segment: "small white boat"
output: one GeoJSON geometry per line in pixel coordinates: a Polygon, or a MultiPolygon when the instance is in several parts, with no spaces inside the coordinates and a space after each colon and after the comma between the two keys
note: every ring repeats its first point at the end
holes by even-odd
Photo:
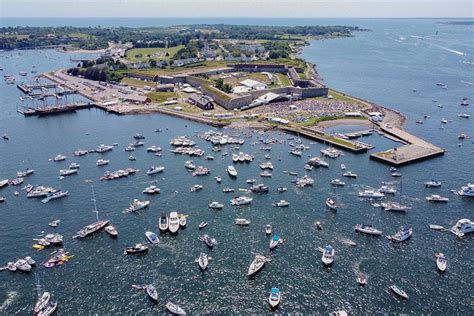
{"type": "Polygon", "coordinates": [[[137,255],[147,253],[149,248],[147,246],[140,243],[130,247],[126,247],[124,254],[129,255],[129,254],[133,254],[137,255]]]}
{"type": "Polygon", "coordinates": [[[80,168],[80,164],[74,163],[74,162],[69,165],[69,169],[78,169],[80,168]]]}
{"type": "Polygon", "coordinates": [[[277,288],[272,288],[270,293],[269,300],[269,306],[270,304],[271,308],[275,308],[280,304],[281,298],[281,294],[279,289],[277,288]]]}
{"type": "Polygon", "coordinates": [[[291,204],[288,201],[284,200],[278,200],[280,201],[276,202],[275,206],[276,204],[276,206],[281,208],[282,207],[287,207],[291,204]]]}
{"type": "Polygon", "coordinates": [[[187,215],[181,214],[177,215],[179,216],[179,224],[180,228],[182,228],[186,227],[187,221],[187,215]]]}
{"type": "Polygon", "coordinates": [[[177,305],[170,302],[169,302],[165,305],[167,309],[170,313],[171,313],[175,315],[186,315],[186,313],[182,308],[177,305]]]}
{"type": "Polygon", "coordinates": [[[61,169],[58,174],[60,175],[58,176],[67,176],[75,174],[77,174],[78,170],[76,169],[61,169]]]}
{"type": "Polygon", "coordinates": [[[345,182],[344,182],[339,179],[334,179],[332,180],[331,180],[330,184],[334,186],[344,186],[345,184],[345,182]]]}
{"type": "Polygon", "coordinates": [[[274,234],[270,241],[269,246],[270,250],[272,250],[276,248],[282,241],[280,237],[278,236],[280,235],[274,234]]]}
{"type": "Polygon", "coordinates": [[[248,271],[247,276],[249,276],[249,277],[255,274],[262,269],[267,261],[270,261],[265,256],[258,254],[254,257],[254,259],[250,265],[248,271]]]}
{"type": "Polygon", "coordinates": [[[40,295],[38,295],[38,298],[35,304],[34,311],[34,313],[38,314],[39,313],[46,308],[51,298],[51,294],[49,292],[45,291],[40,295]]]}
{"type": "Polygon", "coordinates": [[[411,237],[413,232],[412,228],[402,227],[401,227],[399,231],[395,234],[390,236],[387,236],[388,239],[394,242],[402,242],[407,240],[411,237]]]}
{"type": "Polygon", "coordinates": [[[59,154],[58,155],[53,158],[53,159],[55,162],[64,161],[66,158],[66,156],[59,154]]]}
{"type": "Polygon", "coordinates": [[[216,201],[211,202],[208,206],[209,208],[214,209],[221,209],[225,206],[224,205],[216,201]]]}
{"type": "Polygon", "coordinates": [[[158,237],[156,233],[150,231],[146,231],[145,234],[146,237],[150,243],[154,244],[158,244],[160,242],[158,237]]]}
{"type": "Polygon", "coordinates": [[[430,229],[437,230],[445,230],[445,228],[444,227],[440,225],[430,224],[429,227],[430,229]]]}
{"type": "Polygon", "coordinates": [[[228,166],[226,170],[231,177],[237,177],[237,173],[238,174],[236,170],[233,166],[228,166]]]}
{"type": "Polygon", "coordinates": [[[370,225],[361,224],[357,224],[354,228],[357,232],[363,233],[371,235],[377,235],[377,236],[382,234],[382,231],[376,229],[370,225]]]}
{"type": "Polygon", "coordinates": [[[199,257],[196,260],[199,266],[202,271],[206,270],[209,262],[209,259],[206,253],[201,252],[199,257]]]}
{"type": "Polygon", "coordinates": [[[164,232],[168,230],[169,226],[169,220],[166,214],[162,214],[159,219],[159,227],[160,231],[164,232]]]}
{"type": "Polygon", "coordinates": [[[113,237],[117,237],[118,236],[118,232],[116,228],[114,226],[110,225],[106,226],[104,230],[105,230],[105,232],[109,234],[109,235],[113,237]]]}
{"type": "Polygon", "coordinates": [[[426,199],[428,202],[437,203],[445,203],[449,202],[449,198],[438,195],[432,194],[434,195],[427,196],[426,199]]]}
{"type": "Polygon", "coordinates": [[[241,206],[250,204],[253,200],[252,198],[245,196],[242,196],[235,198],[231,200],[231,204],[235,206],[241,206]]]}
{"type": "Polygon", "coordinates": [[[134,200],[124,212],[126,213],[133,212],[137,212],[143,209],[148,207],[150,203],[150,201],[139,201],[138,199],[134,199],[134,200]]]}
{"type": "Polygon", "coordinates": [[[396,294],[400,297],[404,299],[408,299],[409,297],[407,293],[397,286],[396,285],[392,285],[391,287],[390,285],[390,289],[396,294]]]}
{"type": "Polygon", "coordinates": [[[234,220],[234,224],[238,226],[248,226],[251,222],[249,220],[242,218],[237,218],[234,220]]]}
{"type": "Polygon", "coordinates": [[[343,173],[344,178],[345,177],[352,178],[356,178],[357,176],[357,174],[353,173],[350,171],[343,173]]]}
{"type": "Polygon", "coordinates": [[[218,183],[219,183],[223,180],[222,179],[220,176],[216,176],[215,179],[217,182],[218,183]]]}
{"type": "Polygon", "coordinates": [[[436,264],[439,271],[443,272],[446,270],[447,266],[447,260],[444,254],[442,253],[437,253],[436,256],[436,264]]]}
{"type": "Polygon", "coordinates": [[[109,164],[110,160],[99,159],[98,161],[97,159],[96,165],[99,166],[103,166],[109,164]]]}
{"type": "Polygon", "coordinates": [[[327,266],[332,264],[334,260],[335,249],[330,245],[328,245],[324,250],[321,260],[322,260],[323,264],[327,266]]]}
{"type": "Polygon", "coordinates": [[[179,228],[179,222],[178,213],[174,211],[170,213],[169,220],[169,226],[168,228],[171,233],[177,233],[179,228]]]}
{"type": "Polygon", "coordinates": [[[325,202],[326,206],[330,209],[336,211],[337,211],[338,207],[339,207],[335,201],[330,198],[327,198],[325,202]]]}
{"type": "Polygon", "coordinates": [[[272,225],[268,224],[267,224],[265,228],[265,231],[266,235],[271,235],[272,231],[272,225]]]}
{"type": "Polygon", "coordinates": [[[150,284],[146,286],[146,292],[150,298],[154,301],[158,301],[158,293],[156,289],[153,285],[150,284]]]}
{"type": "Polygon", "coordinates": [[[440,187],[441,185],[441,181],[431,180],[430,181],[424,182],[425,187],[431,188],[432,187],[440,187]]]}
{"type": "Polygon", "coordinates": [[[198,228],[201,229],[205,228],[208,224],[209,223],[204,221],[202,222],[198,225],[198,228]]]}
{"type": "Polygon", "coordinates": [[[163,172],[165,168],[166,167],[161,166],[157,167],[152,166],[147,170],[146,174],[149,175],[151,175],[163,172]]]}
{"type": "Polygon", "coordinates": [[[360,198],[377,199],[382,199],[385,195],[386,194],[373,190],[365,190],[360,192],[359,191],[358,195],[360,198]]]}

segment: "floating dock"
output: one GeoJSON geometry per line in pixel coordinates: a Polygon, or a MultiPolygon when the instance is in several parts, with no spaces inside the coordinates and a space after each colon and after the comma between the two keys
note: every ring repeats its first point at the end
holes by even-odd
{"type": "Polygon", "coordinates": [[[400,166],[409,164],[433,158],[439,156],[444,155],[444,150],[413,135],[401,129],[393,127],[388,127],[384,124],[380,124],[380,130],[387,134],[407,144],[396,148],[390,149],[386,151],[375,153],[370,155],[370,159],[374,160],[394,166],[400,166]]]}

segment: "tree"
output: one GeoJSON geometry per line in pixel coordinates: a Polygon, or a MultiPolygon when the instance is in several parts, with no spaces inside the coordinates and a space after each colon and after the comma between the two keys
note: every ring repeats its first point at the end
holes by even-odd
{"type": "Polygon", "coordinates": [[[218,78],[215,82],[215,87],[220,90],[223,90],[224,80],[222,78],[218,78]]]}

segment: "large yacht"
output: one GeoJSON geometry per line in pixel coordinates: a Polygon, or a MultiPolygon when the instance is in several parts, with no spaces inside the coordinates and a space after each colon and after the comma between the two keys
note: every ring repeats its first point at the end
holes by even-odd
{"type": "Polygon", "coordinates": [[[467,219],[460,219],[451,229],[450,231],[454,234],[459,237],[463,237],[466,234],[474,232],[474,224],[471,220],[467,219]]]}
{"type": "Polygon", "coordinates": [[[470,197],[474,197],[474,183],[468,183],[467,185],[462,187],[457,193],[461,196],[470,197]]]}

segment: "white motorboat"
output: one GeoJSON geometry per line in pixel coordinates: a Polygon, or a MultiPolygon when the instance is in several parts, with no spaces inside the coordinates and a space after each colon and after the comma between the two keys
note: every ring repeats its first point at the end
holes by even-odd
{"type": "Polygon", "coordinates": [[[451,229],[450,231],[454,234],[459,237],[462,237],[469,233],[473,233],[474,231],[474,224],[471,220],[467,219],[460,219],[451,229]]]}
{"type": "Polygon", "coordinates": [[[155,152],[153,153],[160,152],[162,150],[161,147],[160,147],[153,145],[147,148],[147,152],[155,152]]]}
{"type": "Polygon", "coordinates": [[[377,191],[384,194],[392,194],[392,195],[396,193],[398,191],[395,188],[387,185],[382,185],[377,191]]]}
{"type": "Polygon", "coordinates": [[[285,187],[278,187],[277,190],[277,192],[282,193],[282,192],[286,192],[287,190],[287,188],[285,187]]]}
{"type": "Polygon", "coordinates": [[[270,293],[269,300],[269,306],[270,304],[271,308],[275,308],[280,304],[281,298],[281,293],[279,289],[277,288],[272,288],[270,293]]]}
{"type": "Polygon", "coordinates": [[[143,254],[147,253],[149,249],[146,245],[140,243],[133,246],[127,247],[125,248],[124,254],[128,255],[129,254],[134,254],[136,255],[143,254]]]}
{"type": "Polygon", "coordinates": [[[474,183],[469,183],[465,186],[461,187],[461,189],[457,191],[457,193],[459,196],[466,197],[474,197],[474,183]]]}
{"type": "Polygon", "coordinates": [[[399,231],[395,234],[390,236],[387,236],[388,239],[394,242],[402,242],[407,240],[412,236],[412,232],[413,232],[412,228],[405,227],[401,227],[399,231]]]}
{"type": "Polygon", "coordinates": [[[155,186],[151,185],[153,186],[146,187],[142,192],[143,193],[151,195],[158,194],[160,193],[160,189],[155,186]]]}
{"type": "Polygon", "coordinates": [[[23,171],[18,171],[16,175],[18,179],[19,178],[23,178],[30,175],[34,173],[34,169],[31,169],[27,168],[23,171]]]}
{"type": "Polygon", "coordinates": [[[218,183],[219,183],[223,180],[222,179],[220,176],[216,176],[215,179],[217,182],[218,183]]]}
{"type": "Polygon", "coordinates": [[[180,228],[185,228],[187,224],[187,215],[182,214],[178,214],[179,220],[179,224],[180,228]]]}
{"type": "Polygon", "coordinates": [[[204,221],[202,222],[198,225],[198,228],[201,229],[205,228],[208,224],[209,223],[204,221]]]}
{"type": "Polygon", "coordinates": [[[150,243],[154,244],[158,244],[160,242],[158,237],[156,233],[150,231],[146,231],[145,234],[146,237],[150,243]]]}
{"type": "Polygon", "coordinates": [[[8,185],[9,180],[7,179],[3,179],[5,180],[0,180],[0,188],[2,188],[8,185]]]}
{"type": "Polygon", "coordinates": [[[344,178],[345,177],[352,178],[356,178],[357,176],[357,174],[353,173],[350,171],[343,173],[344,178]]]}
{"type": "Polygon", "coordinates": [[[75,174],[77,174],[78,170],[76,169],[61,169],[58,174],[60,175],[58,176],[67,176],[75,174]]]}
{"type": "Polygon", "coordinates": [[[201,252],[199,257],[195,260],[198,264],[200,268],[202,271],[206,270],[209,262],[209,258],[206,253],[201,252]]]}
{"type": "Polygon", "coordinates": [[[436,259],[436,263],[437,267],[440,272],[444,272],[446,270],[447,266],[447,260],[444,254],[442,253],[437,253],[436,255],[435,253],[436,259]]]}
{"type": "Polygon", "coordinates": [[[194,185],[190,188],[191,193],[192,192],[196,192],[199,191],[203,189],[203,186],[198,184],[194,185]]]}
{"type": "Polygon", "coordinates": [[[242,218],[237,218],[234,220],[234,224],[238,226],[248,226],[251,222],[249,220],[242,218]]]}
{"type": "Polygon", "coordinates": [[[444,227],[440,225],[430,224],[429,227],[430,229],[437,230],[445,230],[445,228],[444,227]]]}
{"type": "Polygon", "coordinates": [[[53,158],[53,159],[55,162],[64,161],[66,158],[67,157],[61,154],[58,154],[58,155],[53,158]]]}
{"type": "Polygon", "coordinates": [[[171,233],[177,233],[179,228],[179,222],[178,213],[174,211],[170,213],[169,220],[169,226],[168,228],[171,233]]]}
{"type": "Polygon", "coordinates": [[[236,170],[233,166],[228,166],[226,170],[231,177],[237,177],[237,173],[238,174],[236,170]]]}
{"type": "Polygon", "coordinates": [[[196,168],[196,167],[193,162],[192,160],[188,160],[190,161],[186,161],[184,165],[186,169],[191,170],[195,170],[196,168]]]}
{"type": "Polygon", "coordinates": [[[327,266],[332,264],[334,260],[335,249],[330,245],[329,245],[325,247],[321,260],[322,260],[323,264],[327,266]]]}
{"type": "Polygon", "coordinates": [[[432,187],[440,187],[441,185],[441,181],[431,180],[430,181],[424,182],[425,187],[431,188],[432,187]]]}
{"type": "Polygon", "coordinates": [[[146,286],[146,292],[150,298],[154,301],[158,301],[158,293],[155,286],[154,286],[150,284],[146,286]]]}
{"type": "Polygon", "coordinates": [[[37,315],[40,316],[48,316],[53,314],[56,310],[58,305],[57,301],[50,301],[43,310],[38,313],[37,315]]]}
{"type": "Polygon", "coordinates": [[[105,232],[109,234],[109,235],[113,237],[117,237],[118,236],[118,232],[116,228],[112,225],[107,225],[109,226],[106,226],[104,230],[105,230],[105,232]]]}
{"type": "Polygon", "coordinates": [[[225,193],[230,193],[236,191],[232,188],[226,187],[221,190],[225,193]]]}
{"type": "Polygon", "coordinates": [[[337,203],[332,199],[331,198],[327,198],[325,202],[326,206],[330,209],[336,211],[337,211],[338,207],[339,207],[337,203]]]}
{"type": "Polygon", "coordinates": [[[96,163],[97,166],[103,166],[109,164],[110,160],[98,159],[96,163]]]}
{"type": "Polygon", "coordinates": [[[159,227],[160,231],[165,232],[169,227],[169,220],[166,214],[162,214],[159,219],[159,227]]]}
{"type": "Polygon", "coordinates": [[[384,202],[380,203],[381,207],[386,211],[401,212],[405,212],[410,209],[410,207],[393,201],[388,201],[390,202],[384,202]]]}
{"type": "Polygon", "coordinates": [[[150,201],[139,201],[138,199],[134,199],[134,200],[125,211],[125,213],[133,212],[137,212],[143,209],[148,207],[150,203],[150,201]]]}
{"type": "Polygon", "coordinates": [[[356,224],[354,228],[357,232],[363,233],[371,235],[377,235],[377,236],[382,234],[382,231],[376,229],[372,226],[370,225],[360,224],[356,224]]]}
{"type": "Polygon", "coordinates": [[[334,186],[344,186],[345,184],[345,182],[344,182],[339,179],[334,179],[332,180],[331,180],[330,184],[334,186]]]}
{"type": "Polygon", "coordinates": [[[20,259],[15,262],[15,267],[16,265],[17,270],[24,272],[30,272],[32,268],[30,264],[24,259],[20,259]]]}
{"type": "Polygon", "coordinates": [[[47,203],[52,200],[59,199],[65,197],[69,195],[68,191],[64,191],[58,190],[47,194],[46,198],[42,199],[41,202],[43,203],[47,203]]]}
{"type": "Polygon", "coordinates": [[[271,173],[266,170],[260,173],[261,178],[262,177],[272,177],[272,173],[271,173]]]}
{"type": "Polygon", "coordinates": [[[167,309],[170,313],[171,313],[175,315],[186,315],[186,313],[182,308],[175,304],[170,302],[169,302],[165,305],[167,309]]]}
{"type": "Polygon", "coordinates": [[[395,285],[391,285],[393,286],[390,286],[390,289],[396,294],[400,297],[404,299],[408,299],[409,298],[408,294],[399,287],[395,285]]]}
{"type": "Polygon", "coordinates": [[[278,236],[280,235],[274,234],[270,240],[269,246],[270,250],[272,250],[276,248],[282,241],[282,239],[278,236]]]}
{"type": "Polygon", "coordinates": [[[291,204],[288,201],[284,200],[280,200],[274,204],[276,205],[276,206],[281,208],[282,207],[287,207],[291,204]]]}
{"type": "Polygon", "coordinates": [[[225,206],[224,205],[216,201],[211,202],[208,206],[209,208],[214,209],[221,209],[225,206]]]}
{"type": "Polygon", "coordinates": [[[270,260],[265,257],[265,256],[258,254],[254,257],[254,259],[250,265],[249,269],[248,270],[247,276],[249,276],[249,277],[254,275],[263,268],[266,262],[270,260]]]}
{"type": "Polygon", "coordinates": [[[231,200],[231,204],[235,206],[241,206],[250,204],[253,200],[252,198],[245,196],[239,196],[241,197],[237,197],[231,200]]]}
{"type": "Polygon", "coordinates": [[[110,151],[112,151],[114,146],[101,144],[95,151],[98,153],[104,153],[110,151]]]}
{"type": "Polygon", "coordinates": [[[78,169],[80,168],[80,164],[78,164],[74,162],[69,165],[69,169],[78,169]]]}
{"type": "Polygon", "coordinates": [[[254,184],[256,181],[256,179],[247,179],[246,182],[248,184],[254,184]]]}
{"type": "Polygon", "coordinates": [[[272,225],[268,224],[267,224],[265,228],[265,231],[266,235],[271,235],[272,231],[272,225]]]}
{"type": "Polygon", "coordinates": [[[199,237],[199,240],[205,243],[209,248],[213,248],[213,246],[217,244],[217,240],[215,238],[211,238],[209,235],[205,234],[203,236],[199,237]]]}
{"type": "Polygon", "coordinates": [[[377,199],[382,199],[385,195],[386,194],[373,190],[365,190],[360,192],[359,191],[358,195],[360,198],[377,199]]]}
{"type": "Polygon", "coordinates": [[[163,172],[165,169],[165,167],[161,166],[156,167],[152,166],[147,170],[146,174],[149,175],[151,175],[163,172]]]}
{"type": "Polygon", "coordinates": [[[434,194],[433,195],[427,196],[426,199],[428,202],[439,203],[445,203],[449,202],[449,198],[434,194]]]}

